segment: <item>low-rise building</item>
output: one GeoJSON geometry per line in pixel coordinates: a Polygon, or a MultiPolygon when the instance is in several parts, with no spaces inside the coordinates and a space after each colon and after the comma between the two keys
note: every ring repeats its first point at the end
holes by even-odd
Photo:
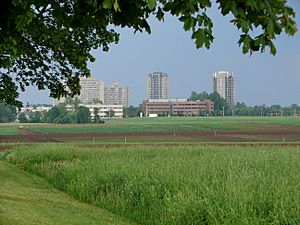
{"type": "MultiPolygon", "coordinates": [[[[94,118],[95,114],[94,116],[95,109],[97,109],[99,117],[102,118],[123,118],[123,105],[108,105],[102,104],[98,103],[100,104],[79,104],[79,106],[83,106],[89,109],[92,118],[94,118]]],[[[73,105],[66,105],[65,107],[68,112],[76,111],[75,110],[75,106],[73,105]]]]}
{"type": "Polygon", "coordinates": [[[22,112],[26,114],[32,112],[39,112],[48,111],[53,107],[49,105],[37,105],[35,106],[26,106],[21,108],[19,112],[19,113],[23,113],[22,112]]]}
{"type": "Polygon", "coordinates": [[[193,101],[186,99],[151,99],[143,101],[143,113],[145,116],[149,116],[149,114],[157,114],[162,116],[163,115],[168,116],[166,115],[183,116],[191,116],[206,115],[214,110],[214,104],[211,100],[199,101],[193,101]]]}
{"type": "Polygon", "coordinates": [[[81,105],[89,109],[91,113],[91,117],[94,118],[95,114],[94,116],[95,109],[98,109],[98,114],[100,117],[101,118],[123,118],[123,105],[112,105],[94,104],[90,104],[86,105],[81,105]]]}

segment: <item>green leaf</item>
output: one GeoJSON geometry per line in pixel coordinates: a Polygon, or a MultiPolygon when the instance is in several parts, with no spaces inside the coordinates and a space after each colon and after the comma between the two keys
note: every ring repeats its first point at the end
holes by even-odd
{"type": "Polygon", "coordinates": [[[167,2],[169,3],[166,3],[164,7],[164,11],[169,11],[173,9],[173,3],[171,2],[167,2]]]}
{"type": "Polygon", "coordinates": [[[118,0],[115,0],[114,4],[113,7],[114,5],[114,10],[117,12],[121,12],[118,2],[118,0]]]}
{"type": "Polygon", "coordinates": [[[269,45],[270,47],[270,52],[272,55],[276,55],[277,51],[276,48],[272,42],[271,41],[269,45]]]}
{"type": "Polygon", "coordinates": [[[196,46],[197,48],[201,48],[205,43],[205,31],[202,29],[198,29],[197,31],[193,32],[192,37],[194,39],[195,39],[196,46]]]}
{"type": "Polygon", "coordinates": [[[242,19],[239,20],[239,21],[243,32],[246,33],[249,31],[249,26],[246,20],[242,19]]]}
{"type": "Polygon", "coordinates": [[[151,11],[155,9],[156,7],[156,0],[148,0],[148,7],[150,11],[151,9],[151,11]]]}
{"type": "Polygon", "coordinates": [[[194,19],[193,17],[189,15],[190,16],[183,16],[178,19],[184,23],[183,29],[184,28],[185,31],[187,31],[191,29],[193,27],[194,27],[195,24],[194,19]]]}
{"type": "Polygon", "coordinates": [[[274,21],[272,19],[266,18],[266,24],[267,22],[266,31],[268,34],[273,34],[274,32],[274,21]]]}
{"type": "Polygon", "coordinates": [[[162,21],[164,18],[164,13],[160,7],[159,7],[157,12],[156,15],[157,19],[160,21],[162,21]]]}
{"type": "Polygon", "coordinates": [[[111,0],[104,0],[102,4],[104,9],[111,9],[112,5],[113,5],[113,1],[111,0]]]}

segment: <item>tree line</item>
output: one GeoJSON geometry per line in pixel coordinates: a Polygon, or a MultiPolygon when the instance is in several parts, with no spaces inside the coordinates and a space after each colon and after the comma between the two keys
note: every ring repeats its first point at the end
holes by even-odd
{"type": "Polygon", "coordinates": [[[10,105],[3,103],[0,102],[0,123],[4,123],[11,122],[15,121],[17,115],[17,111],[15,106],[10,105]]]}
{"type": "MultiPolygon", "coordinates": [[[[106,122],[100,117],[100,112],[98,108],[94,108],[93,114],[94,116],[92,117],[90,110],[84,106],[80,106],[76,104],[75,111],[67,111],[66,104],[61,103],[53,107],[48,111],[25,112],[17,113],[17,107],[3,103],[0,103],[0,123],[14,122],[18,119],[20,123],[58,123],[62,124],[81,123],[102,123],[106,122]]],[[[209,114],[209,116],[222,116],[224,112],[224,116],[300,116],[300,106],[296,104],[284,107],[280,105],[276,104],[268,106],[264,104],[263,105],[247,106],[245,103],[237,102],[236,106],[230,107],[222,97],[217,92],[209,93],[205,92],[198,93],[194,91],[191,94],[190,100],[198,100],[203,101],[208,99],[214,102],[214,111],[209,114]]],[[[142,107],[128,106],[130,107],[124,107],[123,112],[124,118],[133,117],[138,117],[142,107]]],[[[107,114],[108,117],[113,117],[115,112],[111,109],[107,114]]]]}
{"type": "Polygon", "coordinates": [[[214,102],[214,112],[211,113],[211,116],[268,116],[300,116],[300,106],[296,104],[293,104],[289,106],[282,106],[278,104],[275,104],[268,106],[264,104],[263,105],[247,106],[245,103],[239,102],[234,106],[228,105],[225,99],[220,96],[217,92],[208,93],[204,91],[199,93],[192,91],[190,99],[193,100],[200,100],[202,101],[208,99],[214,102]]]}
{"type": "Polygon", "coordinates": [[[99,110],[98,108],[94,108],[93,114],[94,114],[93,118],[92,118],[90,110],[86,107],[82,106],[79,106],[75,107],[75,111],[68,111],[66,108],[66,104],[61,103],[56,106],[53,107],[48,111],[45,110],[41,112],[39,111],[34,112],[30,112],[27,116],[25,112],[20,113],[18,118],[19,122],[24,123],[50,123],[69,124],[76,123],[80,124],[87,123],[104,123],[104,120],[101,119],[99,114],[99,110]]]}

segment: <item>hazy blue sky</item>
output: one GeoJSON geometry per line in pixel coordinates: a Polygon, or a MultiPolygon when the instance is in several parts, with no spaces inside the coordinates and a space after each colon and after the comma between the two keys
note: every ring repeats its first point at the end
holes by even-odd
{"type": "MultiPolygon", "coordinates": [[[[121,85],[130,87],[132,94],[132,105],[139,105],[145,97],[146,75],[152,72],[159,71],[169,73],[169,81],[170,98],[186,98],[190,96],[191,91],[212,91],[212,73],[221,70],[226,70],[234,72],[236,76],[237,100],[249,105],[262,104],[274,104],[289,105],[293,103],[300,104],[300,31],[293,37],[281,36],[275,42],[277,49],[277,56],[270,56],[268,49],[264,54],[256,53],[251,56],[243,54],[237,44],[239,33],[235,27],[229,21],[233,18],[230,16],[223,18],[216,10],[211,10],[210,15],[214,21],[214,32],[215,40],[210,49],[196,49],[194,42],[190,38],[190,33],[183,31],[181,22],[170,16],[166,17],[164,23],[153,20],[149,22],[153,30],[151,34],[139,33],[134,34],[132,30],[120,30],[121,35],[119,44],[111,46],[109,53],[98,51],[94,52],[97,61],[89,66],[94,76],[104,81],[106,85],[110,85],[113,81],[118,81],[121,85]]],[[[20,99],[24,102],[37,103],[52,103],[47,91],[36,91],[31,87],[27,92],[22,94],[20,99]]],[[[300,27],[300,3],[296,0],[290,0],[290,4],[296,9],[298,28],[300,27]]]]}

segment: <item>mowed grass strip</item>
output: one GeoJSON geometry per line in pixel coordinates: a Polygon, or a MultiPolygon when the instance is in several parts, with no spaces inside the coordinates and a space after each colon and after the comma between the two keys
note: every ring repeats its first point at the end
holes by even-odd
{"type": "Polygon", "coordinates": [[[86,204],[82,203],[63,193],[58,191],[52,187],[44,180],[21,170],[6,162],[0,160],[0,225],[27,225],[41,224],[45,225],[62,224],[102,224],[106,225],[121,224],[133,224],[122,218],[105,210],[86,204]]]}
{"type": "Polygon", "coordinates": [[[21,133],[17,128],[13,127],[1,127],[0,125],[0,135],[20,135],[21,133]]]}
{"type": "Polygon", "coordinates": [[[34,147],[21,147],[17,150],[2,153],[1,158],[17,165],[21,168],[45,178],[55,187],[82,201],[102,207],[142,224],[249,224],[300,224],[300,147],[292,147],[258,146],[254,147],[228,146],[171,146],[149,147],[141,145],[105,149],[79,146],[68,144],[44,144],[34,147]]]}

